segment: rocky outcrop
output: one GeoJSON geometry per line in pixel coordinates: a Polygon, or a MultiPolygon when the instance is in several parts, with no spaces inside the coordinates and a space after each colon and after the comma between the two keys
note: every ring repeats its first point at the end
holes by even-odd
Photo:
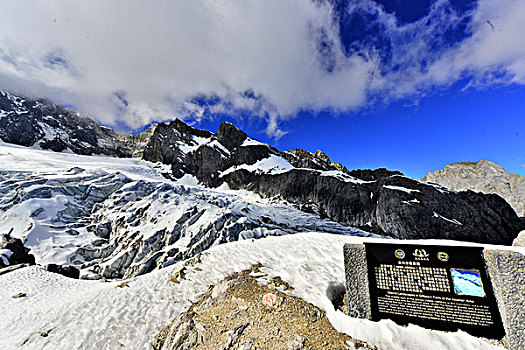
{"type": "Polygon", "coordinates": [[[177,179],[189,173],[205,184],[214,187],[222,184],[221,173],[236,166],[254,165],[257,161],[267,158],[271,155],[280,155],[279,151],[268,145],[256,142],[244,142],[249,139],[244,132],[230,123],[221,123],[216,134],[203,130],[195,129],[177,119],[172,122],[159,124],[145,149],[143,159],[151,161],[158,161],[171,165],[173,174],[177,179]]]}
{"type": "Polygon", "coordinates": [[[71,278],[78,279],[80,274],[80,271],[76,268],[72,266],[65,266],[54,264],[49,264],[45,267],[46,271],[47,271],[60,274],[66,277],[71,278]]]}
{"type": "Polygon", "coordinates": [[[291,350],[310,349],[343,349],[348,348],[375,349],[375,347],[336,331],[330,323],[323,311],[299,298],[289,296],[283,292],[292,288],[278,277],[265,286],[260,286],[253,274],[263,275],[259,269],[260,265],[256,265],[249,270],[234,274],[213,286],[190,307],[159,332],[152,345],[156,350],[210,349],[242,349],[246,350],[265,349],[287,349],[291,350]]]}
{"type": "Polygon", "coordinates": [[[101,154],[118,157],[128,157],[140,155],[148,137],[148,132],[135,136],[110,129],[102,126],[94,119],[82,116],[78,113],[44,99],[39,99],[17,96],[7,92],[0,91],[0,140],[24,146],[32,146],[59,152],[68,150],[74,153],[84,155],[101,154]]]}
{"type": "Polygon", "coordinates": [[[458,191],[470,190],[488,194],[496,194],[502,197],[509,203],[519,216],[525,217],[525,176],[514,174],[509,174],[499,165],[486,160],[482,160],[477,162],[459,162],[448,165],[442,170],[438,170],[434,172],[430,172],[420,181],[436,183],[451,189],[458,191]]]}
{"type": "Polygon", "coordinates": [[[28,252],[31,250],[24,246],[24,245],[21,239],[11,237],[9,233],[0,236],[0,268],[21,264],[35,265],[35,257],[28,252]]]}
{"type": "Polygon", "coordinates": [[[187,125],[178,119],[169,123],[163,123],[157,124],[143,151],[143,159],[154,162],[161,162],[167,164],[173,164],[180,163],[186,153],[191,149],[199,145],[212,136],[211,132],[204,130],[195,129],[187,125]]]}
{"type": "Polygon", "coordinates": [[[297,149],[286,151],[282,153],[283,157],[292,164],[295,168],[305,168],[321,170],[338,170],[343,172],[348,173],[348,169],[340,163],[332,162],[328,156],[323,152],[320,149],[313,153],[302,149],[297,147],[297,149]]]}
{"type": "Polygon", "coordinates": [[[315,171],[302,169],[293,169],[285,173],[256,175],[247,171],[238,171],[227,176],[227,181],[231,188],[244,188],[268,197],[278,196],[293,203],[311,203],[319,215],[340,223],[400,239],[422,239],[437,238],[510,245],[518,233],[524,228],[524,224],[503,199],[495,195],[485,195],[471,191],[457,193],[437,186],[430,186],[399,175],[382,176],[376,175],[377,180],[369,181],[345,181],[336,177],[324,176],[315,171]]]}

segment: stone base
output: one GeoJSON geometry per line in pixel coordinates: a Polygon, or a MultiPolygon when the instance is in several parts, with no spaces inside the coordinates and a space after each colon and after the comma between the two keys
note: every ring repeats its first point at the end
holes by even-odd
{"type": "Polygon", "coordinates": [[[506,333],[505,337],[503,340],[506,347],[510,349],[525,349],[525,255],[514,251],[496,250],[484,250],[484,256],[486,263],[487,271],[490,276],[499,309],[506,333]]]}
{"type": "Polygon", "coordinates": [[[346,281],[346,300],[349,316],[353,317],[369,319],[372,319],[371,311],[367,263],[365,247],[363,244],[344,244],[344,257],[346,281]]]}

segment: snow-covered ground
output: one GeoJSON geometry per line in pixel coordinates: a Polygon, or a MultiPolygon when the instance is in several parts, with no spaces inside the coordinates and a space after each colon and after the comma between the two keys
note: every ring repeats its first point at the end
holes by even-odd
{"type": "MultiPolygon", "coordinates": [[[[206,290],[207,286],[215,283],[234,271],[240,271],[259,261],[266,267],[261,270],[270,277],[279,276],[295,289],[289,294],[300,297],[324,310],[336,329],[383,349],[495,349],[499,348],[461,331],[453,333],[429,330],[413,325],[402,327],[388,320],[376,322],[352,318],[334,309],[326,293],[331,284],[344,284],[343,243],[356,243],[375,239],[316,233],[301,233],[293,235],[235,242],[213,247],[203,254],[200,263],[187,269],[186,279],[177,284],[170,282],[170,277],[181,263],[131,279],[126,287],[118,287],[121,281],[110,282],[68,279],[60,275],[47,272],[38,267],[29,267],[0,276],[0,349],[113,349],[122,347],[134,349],[150,349],[150,343],[159,330],[206,290]],[[26,293],[26,297],[12,298],[16,293],[26,293]],[[49,330],[47,337],[40,335],[49,330]]],[[[428,244],[454,243],[428,240],[428,244]]]]}
{"type": "Polygon", "coordinates": [[[69,153],[60,153],[34,148],[26,147],[0,142],[0,170],[5,171],[22,171],[43,173],[44,174],[67,170],[73,167],[77,167],[89,170],[105,171],[110,172],[117,169],[125,175],[133,179],[147,179],[160,181],[165,180],[161,173],[170,171],[170,166],[160,164],[155,164],[136,158],[117,158],[97,155],[89,156],[78,155],[69,153]]]}

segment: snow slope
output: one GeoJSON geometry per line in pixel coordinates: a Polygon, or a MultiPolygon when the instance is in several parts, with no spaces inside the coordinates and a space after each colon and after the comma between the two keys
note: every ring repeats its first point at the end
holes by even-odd
{"type": "MultiPolygon", "coordinates": [[[[127,285],[119,289],[119,282],[109,282],[71,279],[47,272],[38,267],[29,267],[0,276],[0,349],[113,349],[122,347],[134,349],[151,349],[150,343],[158,331],[166,325],[211,285],[233,272],[245,269],[258,261],[265,266],[262,270],[268,277],[261,277],[261,283],[278,275],[295,289],[288,294],[300,297],[326,311],[328,318],[338,330],[383,349],[451,349],[502,349],[461,331],[452,333],[430,330],[413,325],[402,327],[388,320],[377,322],[351,318],[334,309],[326,294],[330,285],[340,285],[344,283],[343,244],[361,242],[365,238],[317,233],[300,233],[279,237],[269,237],[258,240],[245,240],[213,247],[201,255],[201,262],[186,268],[186,278],[175,284],[169,281],[171,275],[181,266],[182,262],[129,280],[127,285]],[[12,298],[16,293],[27,293],[26,297],[12,298]],[[49,330],[46,337],[40,335],[49,330]]],[[[455,242],[427,241],[429,245],[455,242]]]]}
{"type": "Polygon", "coordinates": [[[306,231],[319,231],[349,235],[371,236],[371,234],[305,213],[283,203],[271,202],[247,191],[230,191],[226,186],[221,189],[211,189],[198,185],[197,180],[189,174],[176,181],[168,179],[169,168],[164,165],[131,158],[126,159],[58,153],[5,144],[0,144],[0,234],[10,233],[12,237],[20,238],[35,257],[38,264],[72,265],[80,269],[82,278],[126,278],[145,273],[190,257],[214,245],[242,239],[288,234],[306,231]]]}

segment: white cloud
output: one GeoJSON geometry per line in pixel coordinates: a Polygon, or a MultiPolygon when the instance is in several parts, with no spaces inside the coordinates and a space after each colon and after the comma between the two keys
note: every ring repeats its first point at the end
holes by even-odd
{"type": "MultiPolygon", "coordinates": [[[[523,39],[525,11],[525,2],[520,0],[507,0],[489,1],[485,0],[480,2],[479,7],[474,16],[473,25],[474,32],[473,36],[464,42],[458,49],[453,51],[442,60],[437,62],[433,72],[439,81],[451,76],[458,75],[466,70],[482,81],[487,78],[492,82],[495,72],[503,74],[508,81],[525,85],[525,40],[523,39]]],[[[501,81],[501,74],[496,74],[497,79],[501,81]]]]}
{"type": "Polygon", "coordinates": [[[438,0],[430,14],[437,20],[431,29],[418,22],[400,26],[395,18],[370,1],[360,1],[370,11],[377,11],[394,48],[390,66],[382,66],[376,52],[363,50],[359,55],[345,56],[339,38],[339,32],[330,5],[317,1],[291,0],[242,1],[208,0],[146,2],[141,0],[86,1],[32,0],[3,2],[0,14],[0,88],[46,97],[70,105],[110,125],[122,121],[135,129],[153,121],[189,116],[195,120],[203,119],[204,109],[191,101],[197,95],[219,97],[224,103],[211,106],[209,111],[248,110],[268,121],[267,133],[280,138],[279,120],[292,116],[300,109],[350,109],[365,105],[378,96],[385,100],[398,98],[423,91],[431,86],[449,84],[466,72],[487,83],[496,70],[509,82],[525,84],[525,41],[521,40],[521,23],[525,15],[525,3],[520,0],[482,0],[475,12],[471,38],[443,52],[429,50],[430,37],[443,31],[447,23],[462,20],[451,15],[443,21],[445,0],[438,0]],[[421,61],[429,61],[428,69],[421,70],[421,61]],[[488,19],[495,25],[495,32],[485,23],[488,19]],[[321,41],[326,43],[324,54],[319,51],[321,41]]]}
{"type": "MultiPolygon", "coordinates": [[[[17,89],[27,93],[59,99],[107,123],[123,120],[132,127],[138,127],[152,120],[167,119],[188,107],[188,100],[198,94],[216,95],[233,103],[233,107],[250,108],[250,101],[238,95],[250,89],[281,116],[294,114],[298,107],[317,108],[332,106],[339,108],[351,108],[364,103],[369,64],[360,58],[346,59],[337,48],[337,71],[329,74],[320,63],[315,35],[322,30],[335,36],[329,6],[302,1],[219,1],[215,0],[146,2],[137,0],[105,1],[39,1],[21,0],[4,5],[0,14],[0,88],[17,89]],[[46,59],[56,53],[66,64],[52,64],[46,59]],[[124,106],[114,93],[122,93],[129,105],[124,106]]],[[[278,127],[272,128],[278,135],[278,127]]]]}
{"type": "Polygon", "coordinates": [[[400,26],[391,18],[394,16],[383,13],[381,21],[386,24],[387,34],[391,39],[394,48],[393,61],[382,78],[374,81],[374,88],[380,91],[385,89],[389,91],[388,98],[397,98],[424,92],[432,87],[446,86],[464,78],[470,79],[469,87],[485,87],[500,83],[510,83],[525,84],[525,40],[523,40],[523,18],[525,18],[525,2],[521,0],[480,0],[476,8],[470,13],[459,15],[449,9],[448,0],[440,0],[435,3],[429,15],[416,23],[400,26]],[[472,14],[469,26],[472,35],[459,43],[444,50],[435,44],[453,24],[459,23],[472,14]],[[402,69],[395,71],[389,69],[399,64],[402,69]],[[426,25],[427,19],[432,19],[431,27],[426,25]],[[422,69],[422,62],[428,63],[427,69],[422,69]],[[405,40],[409,36],[414,40],[405,40]]]}

